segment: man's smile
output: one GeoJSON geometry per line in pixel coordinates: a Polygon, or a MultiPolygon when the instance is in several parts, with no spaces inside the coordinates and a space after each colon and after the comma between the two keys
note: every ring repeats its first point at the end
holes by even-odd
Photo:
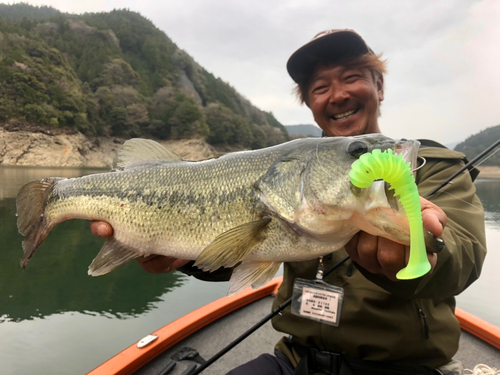
{"type": "Polygon", "coordinates": [[[340,113],[331,115],[330,118],[336,121],[344,120],[350,117],[355,114],[359,111],[359,107],[357,107],[357,108],[340,113]]]}

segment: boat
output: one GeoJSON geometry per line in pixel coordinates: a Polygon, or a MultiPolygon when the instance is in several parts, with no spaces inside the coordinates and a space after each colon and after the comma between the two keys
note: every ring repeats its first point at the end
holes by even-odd
{"type": "MultiPolygon", "coordinates": [[[[282,281],[282,277],[277,277],[264,287],[256,290],[248,289],[234,296],[220,298],[168,324],[130,346],[87,374],[90,375],[167,375],[187,375],[207,359],[214,355],[254,324],[258,322],[270,312],[274,297],[282,281]]],[[[500,328],[462,310],[457,307],[455,314],[460,323],[462,331],[459,350],[454,358],[461,361],[466,369],[475,369],[477,374],[496,374],[495,369],[500,368],[500,328]],[[481,370],[480,364],[487,365],[481,370]]],[[[272,353],[274,345],[284,334],[273,330],[270,321],[202,372],[206,375],[221,375],[263,353],[272,353]]]]}

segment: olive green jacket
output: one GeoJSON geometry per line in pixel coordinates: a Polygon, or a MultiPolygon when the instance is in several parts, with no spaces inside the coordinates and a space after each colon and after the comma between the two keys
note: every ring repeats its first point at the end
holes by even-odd
{"type": "MultiPolygon", "coordinates": [[[[416,280],[393,282],[382,276],[372,274],[349,261],[326,278],[326,282],[343,288],[345,293],[338,328],[291,314],[289,307],[282,314],[275,317],[272,322],[275,329],[293,336],[293,341],[299,344],[342,353],[348,357],[377,361],[388,361],[401,364],[418,365],[436,368],[449,362],[458,349],[460,331],[459,324],[454,315],[455,297],[479,277],[486,251],[484,213],[469,172],[465,171],[450,184],[428,199],[445,211],[448,220],[442,236],[445,242],[445,248],[438,256],[438,261],[432,273],[416,280]]],[[[463,166],[463,154],[443,148],[424,148],[419,151],[419,156],[426,157],[427,163],[417,173],[416,180],[420,195],[424,196],[463,166]]],[[[305,262],[287,263],[284,267],[284,279],[274,303],[274,309],[291,297],[295,277],[314,279],[318,264],[318,259],[305,262]]],[[[284,338],[275,347],[287,355],[295,366],[301,358],[288,338],[284,338]]],[[[325,259],[325,270],[346,256],[345,250],[340,250],[325,259]]]]}
{"type": "MultiPolygon", "coordinates": [[[[460,331],[459,324],[454,315],[455,297],[479,277],[486,251],[484,213],[469,172],[465,171],[450,184],[428,199],[443,209],[447,215],[448,221],[442,237],[447,247],[438,255],[438,261],[432,273],[416,280],[393,282],[382,276],[372,274],[349,261],[325,278],[326,282],[342,287],[345,293],[338,328],[291,314],[290,306],[272,320],[275,329],[293,337],[293,343],[305,346],[313,346],[319,349],[343,353],[347,357],[412,365],[420,365],[435,368],[449,362],[458,349],[460,331]]],[[[464,155],[446,148],[422,148],[418,153],[428,161],[417,173],[416,180],[420,195],[424,196],[464,165],[464,155]]],[[[318,259],[305,262],[285,263],[284,268],[284,279],[274,303],[274,309],[291,297],[295,277],[314,279],[317,271],[318,259]]],[[[228,280],[232,270],[220,270],[210,274],[194,270],[188,266],[180,270],[204,280],[228,280]]],[[[301,357],[290,339],[286,336],[275,347],[288,356],[295,367],[301,357]]],[[[340,250],[324,258],[325,270],[346,256],[346,251],[340,250]]]]}

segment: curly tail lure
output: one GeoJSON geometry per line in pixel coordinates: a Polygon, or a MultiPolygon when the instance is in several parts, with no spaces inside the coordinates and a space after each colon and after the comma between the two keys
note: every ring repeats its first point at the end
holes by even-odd
{"type": "Polygon", "coordinates": [[[353,163],[349,174],[352,184],[359,188],[368,188],[376,179],[382,179],[391,184],[390,189],[394,190],[394,195],[398,197],[407,215],[410,227],[410,255],[408,265],[397,273],[396,277],[399,279],[412,279],[420,277],[424,275],[430,271],[431,267],[427,257],[423,233],[423,225],[421,211],[420,200],[416,184],[409,164],[399,154],[393,154],[391,148],[383,152],[377,149],[370,153],[366,153],[353,163]]]}

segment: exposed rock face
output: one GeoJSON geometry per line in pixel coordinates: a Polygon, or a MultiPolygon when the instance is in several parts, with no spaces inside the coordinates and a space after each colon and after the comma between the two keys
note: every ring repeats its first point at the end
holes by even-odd
{"type": "MultiPolygon", "coordinates": [[[[117,149],[126,139],[99,137],[88,138],[81,133],[67,134],[52,134],[48,132],[8,131],[0,127],[0,165],[35,166],[86,167],[107,167],[111,165],[117,149]]],[[[190,140],[171,141],[161,142],[161,143],[187,160],[200,160],[213,157],[217,154],[216,150],[201,139],[188,139],[190,140]]]]}

